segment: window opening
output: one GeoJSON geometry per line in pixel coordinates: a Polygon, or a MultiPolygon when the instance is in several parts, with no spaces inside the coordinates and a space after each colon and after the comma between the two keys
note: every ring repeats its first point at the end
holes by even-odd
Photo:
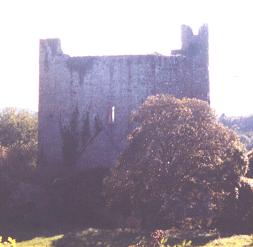
{"type": "Polygon", "coordinates": [[[111,120],[113,124],[115,121],[115,106],[112,106],[111,111],[111,120]]]}

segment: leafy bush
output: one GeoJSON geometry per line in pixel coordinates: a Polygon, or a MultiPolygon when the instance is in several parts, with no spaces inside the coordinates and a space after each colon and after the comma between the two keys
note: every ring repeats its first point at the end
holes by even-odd
{"type": "Polygon", "coordinates": [[[18,110],[14,108],[8,108],[1,111],[0,114],[0,157],[2,165],[4,164],[10,168],[10,166],[14,166],[14,169],[18,169],[22,166],[36,166],[37,158],[37,130],[38,126],[37,115],[24,110],[18,110]]]}
{"type": "Polygon", "coordinates": [[[251,179],[243,178],[242,181],[241,185],[239,188],[238,198],[236,211],[234,211],[232,217],[236,217],[234,216],[237,215],[237,220],[235,223],[236,226],[240,228],[239,230],[253,231],[253,224],[252,226],[253,218],[253,179],[251,179]]]}
{"type": "Polygon", "coordinates": [[[217,225],[219,229],[227,233],[236,232],[253,232],[253,226],[252,224],[253,220],[253,179],[249,179],[242,176],[240,185],[237,192],[237,199],[231,197],[226,200],[227,207],[220,216],[219,220],[217,221],[217,225]]]}
{"type": "MultiPolygon", "coordinates": [[[[70,224],[101,225],[103,222],[112,221],[106,213],[102,191],[103,179],[108,173],[108,169],[104,168],[97,168],[81,170],[74,167],[50,168],[37,167],[37,116],[29,112],[9,108],[0,112],[0,220],[0,225],[2,226],[11,224],[16,227],[24,227],[28,226],[37,227],[59,224],[65,225],[70,224]]],[[[91,129],[89,134],[89,119],[87,114],[84,125],[82,136],[78,140],[79,142],[83,141],[83,145],[78,146],[82,151],[96,136],[101,130],[101,126],[97,116],[94,121],[95,130],[91,129]]],[[[75,123],[69,126],[62,126],[62,131],[67,135],[66,139],[73,134],[75,134],[75,123]]],[[[76,121],[74,113],[72,122],[76,121]]],[[[73,160],[74,157],[68,157],[73,160]]]]}
{"type": "Polygon", "coordinates": [[[253,178],[253,148],[249,153],[248,151],[249,166],[248,172],[247,173],[247,177],[253,178]]]}
{"type": "Polygon", "coordinates": [[[173,246],[169,244],[169,239],[170,238],[166,237],[166,233],[164,231],[160,230],[155,230],[157,231],[153,232],[151,236],[152,236],[155,241],[158,245],[160,247],[188,247],[186,246],[190,247],[192,246],[192,242],[190,241],[184,240],[180,243],[178,244],[174,244],[173,246]]]}
{"type": "MultiPolygon", "coordinates": [[[[112,221],[109,217],[106,219],[104,198],[102,194],[103,180],[108,174],[108,168],[103,168],[91,168],[82,170],[78,169],[66,169],[63,171],[54,173],[54,176],[50,175],[52,180],[48,181],[46,186],[49,193],[50,207],[49,211],[53,219],[58,222],[66,225],[71,224],[93,226],[103,225],[107,220],[112,221]]],[[[45,175],[53,172],[50,170],[44,174],[45,175]]]]}
{"type": "MultiPolygon", "coordinates": [[[[11,215],[10,208],[10,201],[15,202],[14,198],[17,198],[18,192],[22,186],[22,184],[27,184],[32,176],[37,163],[37,115],[23,110],[19,110],[12,108],[8,108],[0,111],[0,198],[1,196],[0,205],[1,224],[8,222],[4,220],[8,215],[11,215]]],[[[16,200],[19,204],[26,203],[26,200],[19,196],[19,200],[16,200]]]]}
{"type": "Polygon", "coordinates": [[[243,132],[253,131],[253,115],[249,116],[230,117],[229,117],[224,114],[222,114],[219,119],[224,125],[234,129],[236,129],[243,132]]]}
{"type": "Polygon", "coordinates": [[[253,116],[229,117],[224,114],[222,114],[219,119],[219,121],[223,123],[226,126],[236,131],[240,137],[241,142],[245,145],[248,150],[249,150],[253,148],[253,116]]]}
{"type": "Polygon", "coordinates": [[[32,142],[37,142],[37,115],[25,110],[18,110],[14,108],[5,108],[0,113],[0,145],[6,147],[10,147],[14,145],[21,144],[28,144],[32,142]]]}
{"type": "Polygon", "coordinates": [[[150,96],[144,103],[133,115],[133,119],[137,124],[135,130],[129,135],[127,147],[121,155],[116,166],[112,171],[111,175],[105,179],[105,193],[109,207],[120,212],[125,215],[132,215],[142,220],[143,226],[152,226],[156,225],[165,226],[185,226],[189,228],[194,227],[209,226],[224,208],[224,202],[227,197],[235,197],[235,190],[239,183],[240,176],[245,175],[247,168],[247,159],[245,150],[236,134],[218,122],[213,112],[207,103],[196,99],[180,99],[167,95],[150,96]]]}
{"type": "Polygon", "coordinates": [[[93,168],[82,170],[66,168],[57,169],[55,168],[36,168],[31,177],[25,181],[21,181],[16,184],[11,182],[9,188],[5,187],[5,197],[3,201],[1,199],[0,210],[0,225],[9,228],[13,227],[22,229],[39,228],[51,227],[56,228],[60,227],[62,228],[70,226],[111,226],[114,220],[108,213],[102,192],[103,180],[108,174],[108,169],[104,168],[93,168]]]}

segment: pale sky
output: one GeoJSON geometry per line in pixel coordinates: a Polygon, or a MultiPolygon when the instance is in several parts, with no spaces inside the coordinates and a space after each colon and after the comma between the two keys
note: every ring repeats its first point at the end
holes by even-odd
{"type": "Polygon", "coordinates": [[[150,54],[156,52],[169,55],[171,49],[180,49],[180,28],[181,24],[191,25],[195,33],[204,22],[209,24],[209,52],[210,58],[209,67],[210,73],[211,105],[219,115],[224,112],[228,115],[244,115],[253,114],[253,75],[252,71],[253,45],[253,0],[173,0],[76,0],[65,1],[61,0],[0,0],[0,108],[11,106],[30,109],[37,111],[38,103],[38,70],[39,38],[60,38],[64,53],[77,56],[94,55],[139,54],[150,54]]]}

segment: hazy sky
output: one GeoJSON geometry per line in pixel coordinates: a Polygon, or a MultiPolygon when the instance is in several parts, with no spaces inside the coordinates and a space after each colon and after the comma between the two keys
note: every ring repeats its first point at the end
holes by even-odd
{"type": "Polygon", "coordinates": [[[149,0],[71,0],[67,1],[61,0],[0,0],[0,107],[13,106],[37,110],[38,100],[38,46],[40,38],[60,38],[64,52],[70,55],[103,55],[126,54],[148,54],[156,52],[168,55],[171,49],[180,48],[180,24],[190,24],[196,32],[203,23],[208,23],[209,27],[210,59],[210,72],[211,104],[219,114],[224,112],[228,115],[242,115],[253,114],[253,75],[252,71],[253,45],[253,1],[249,0],[228,1],[224,0],[184,0],[149,0]]]}

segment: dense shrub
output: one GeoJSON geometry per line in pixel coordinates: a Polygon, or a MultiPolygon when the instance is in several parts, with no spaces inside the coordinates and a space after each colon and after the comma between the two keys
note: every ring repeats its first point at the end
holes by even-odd
{"type": "Polygon", "coordinates": [[[209,226],[224,208],[224,202],[227,198],[236,196],[235,190],[239,183],[240,176],[244,175],[247,170],[247,159],[244,148],[235,133],[218,122],[214,114],[207,103],[196,99],[180,99],[167,95],[150,96],[144,103],[133,115],[133,119],[138,125],[128,138],[129,143],[119,159],[116,167],[112,169],[112,174],[105,179],[105,187],[107,203],[114,211],[118,210],[125,215],[131,215],[142,220],[144,226],[158,225],[171,226],[180,226],[184,224],[188,227],[209,226]]]}
{"type": "Polygon", "coordinates": [[[229,117],[224,114],[222,114],[219,119],[224,125],[234,129],[238,129],[239,131],[246,132],[253,131],[253,115],[249,116],[230,117],[229,117]]]}
{"type": "Polygon", "coordinates": [[[27,200],[23,196],[19,196],[19,192],[24,191],[29,194],[28,186],[22,186],[28,184],[32,176],[37,163],[37,115],[28,111],[13,109],[15,108],[8,108],[0,111],[0,198],[1,196],[0,205],[0,216],[1,220],[0,223],[2,224],[7,222],[6,217],[14,215],[10,208],[19,207],[20,209],[20,204],[25,205],[27,200]]]}
{"type": "MultiPolygon", "coordinates": [[[[50,210],[49,210],[56,222],[69,225],[70,224],[79,224],[89,226],[102,226],[108,219],[105,213],[105,202],[102,193],[103,179],[107,176],[109,172],[108,168],[101,168],[91,168],[82,170],[78,169],[66,169],[62,171],[54,173],[54,176],[50,175],[52,179],[47,182],[46,186],[49,193],[50,206],[50,210]]],[[[52,173],[49,169],[45,174],[52,173]]]]}
{"type": "MultiPolygon", "coordinates": [[[[82,170],[73,167],[49,168],[37,167],[37,115],[26,111],[9,108],[0,111],[0,219],[0,226],[5,226],[11,224],[16,227],[40,227],[52,225],[62,226],[67,225],[102,225],[103,223],[112,221],[106,212],[104,199],[102,193],[103,179],[108,173],[108,169],[104,168],[93,168],[82,170]]],[[[96,133],[90,132],[85,140],[84,132],[79,140],[85,142],[91,142],[90,137],[95,138],[96,133]]],[[[98,120],[96,118],[95,125],[96,131],[99,132],[98,120]]],[[[86,127],[85,131],[89,131],[88,116],[86,120],[86,127]]],[[[71,136],[75,132],[74,130],[67,133],[71,136]]],[[[65,125],[63,131],[67,132],[68,128],[65,125]]]]}
{"type": "Polygon", "coordinates": [[[247,150],[251,150],[253,147],[253,134],[252,130],[251,132],[245,132],[237,131],[238,134],[240,138],[240,141],[244,144],[247,149],[247,150]]]}
{"type": "Polygon", "coordinates": [[[220,123],[221,122],[226,126],[233,129],[237,132],[240,137],[241,142],[245,145],[248,150],[252,149],[253,147],[253,116],[247,116],[233,117],[229,117],[224,114],[222,114],[219,119],[220,123]]]}
{"type": "Polygon", "coordinates": [[[237,202],[237,211],[235,212],[238,216],[238,220],[235,224],[241,228],[240,230],[247,230],[251,232],[253,231],[253,223],[252,225],[253,219],[253,182],[251,179],[251,183],[245,179],[244,182],[243,180],[239,189],[239,196],[237,202]],[[241,224],[237,224],[241,222],[243,223],[241,224]]]}
{"type": "Polygon", "coordinates": [[[237,192],[237,199],[233,198],[229,198],[226,201],[227,205],[226,209],[220,216],[219,220],[217,221],[217,225],[220,230],[231,233],[232,232],[253,232],[253,226],[252,224],[253,220],[253,180],[242,176],[240,185],[237,192]]]}
{"type": "Polygon", "coordinates": [[[0,113],[0,146],[10,147],[14,145],[21,144],[28,144],[32,142],[37,142],[37,114],[35,114],[25,110],[18,110],[14,108],[5,108],[0,113]]]}
{"type": "Polygon", "coordinates": [[[0,111],[0,159],[2,160],[1,164],[9,167],[8,170],[12,165],[14,169],[18,169],[22,166],[36,166],[37,158],[37,131],[38,127],[37,114],[32,113],[24,110],[18,110],[14,108],[8,108],[0,111]]]}
{"type": "Polygon", "coordinates": [[[247,177],[253,178],[253,151],[252,149],[249,153],[248,151],[249,166],[248,172],[247,173],[247,177]]]}
{"type": "MultiPolygon", "coordinates": [[[[108,168],[91,168],[83,170],[70,168],[36,168],[30,178],[13,184],[13,180],[7,178],[4,180],[0,178],[0,181],[11,183],[8,187],[5,186],[3,195],[6,195],[0,206],[0,225],[5,226],[11,224],[12,227],[21,227],[46,228],[44,227],[62,228],[70,226],[111,226],[113,222],[105,206],[105,202],[102,192],[103,180],[109,173],[108,168]]],[[[0,185],[0,191],[2,188],[0,183],[0,185]]]]}

